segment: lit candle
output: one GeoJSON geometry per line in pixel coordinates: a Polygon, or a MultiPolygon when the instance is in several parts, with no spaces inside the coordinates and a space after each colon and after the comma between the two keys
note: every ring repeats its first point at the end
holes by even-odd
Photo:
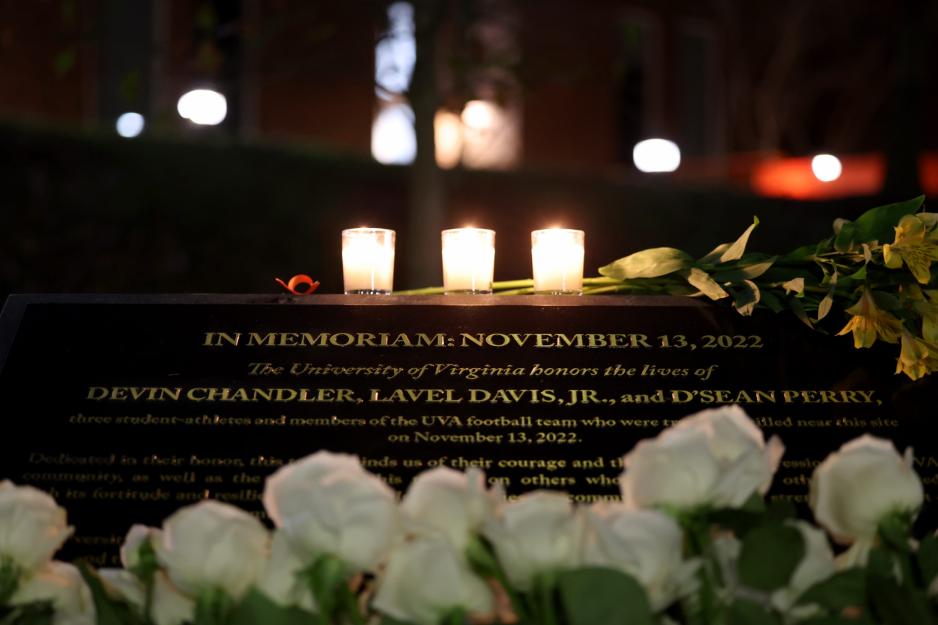
{"type": "Polygon", "coordinates": [[[342,230],[342,251],[344,282],[344,290],[346,294],[389,294],[393,287],[393,272],[395,249],[395,231],[381,228],[354,228],[342,230]]]}
{"type": "Polygon", "coordinates": [[[493,276],[495,250],[494,246],[495,232],[491,230],[472,227],[442,230],[442,252],[444,287],[445,293],[491,293],[493,276]]]}
{"type": "Polygon", "coordinates": [[[532,254],[534,289],[535,293],[556,294],[582,294],[584,247],[584,232],[579,230],[552,228],[532,231],[532,254]]]}

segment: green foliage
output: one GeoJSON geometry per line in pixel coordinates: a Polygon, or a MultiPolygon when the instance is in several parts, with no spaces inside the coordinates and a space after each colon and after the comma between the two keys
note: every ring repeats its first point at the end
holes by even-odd
{"type": "Polygon", "coordinates": [[[866,572],[860,568],[853,568],[839,572],[807,589],[797,600],[800,605],[818,605],[832,613],[839,614],[849,607],[865,605],[866,599],[866,572]]]}
{"type": "Polygon", "coordinates": [[[678,249],[666,247],[648,249],[629,255],[599,269],[601,275],[619,280],[629,280],[637,278],[653,278],[662,276],[691,267],[694,260],[686,253],[678,249]]]}
{"type": "Polygon", "coordinates": [[[735,241],[721,244],[695,262],[685,251],[666,246],[639,251],[599,268],[605,282],[592,284],[588,278],[584,294],[616,292],[702,296],[714,300],[729,299],[740,314],[749,316],[760,307],[776,312],[788,311],[810,328],[829,333],[823,322],[846,323],[838,334],[860,332],[855,344],[869,347],[872,327],[876,338],[895,343],[898,330],[887,331],[895,322],[920,343],[903,342],[899,369],[914,380],[938,369],[938,347],[922,337],[922,318],[928,308],[910,302],[909,287],[936,283],[933,264],[938,265],[938,218],[932,213],[917,213],[923,206],[924,196],[872,209],[855,220],[837,219],[832,236],[817,243],[804,245],[780,257],[745,251],[759,220],[755,220],[735,241]],[[862,292],[871,292],[880,310],[857,310],[855,305],[862,292]]]}
{"type": "Polygon", "coordinates": [[[283,607],[275,603],[260,592],[250,591],[232,611],[225,625],[309,625],[315,622],[315,615],[295,607],[283,607]]]}
{"type": "Polygon", "coordinates": [[[744,599],[737,599],[730,606],[727,622],[728,625],[781,625],[781,619],[769,609],[760,603],[744,599]]]}
{"type": "Polygon", "coordinates": [[[610,569],[596,567],[578,569],[558,574],[557,582],[560,600],[567,625],[651,625],[653,621],[651,608],[644,590],[634,578],[622,572],[610,569]]]}
{"type": "Polygon", "coordinates": [[[102,581],[95,571],[85,563],[79,562],[78,567],[85,582],[91,591],[97,617],[97,625],[146,625],[146,619],[125,602],[114,597],[106,590],[102,581]]]}
{"type": "Polygon", "coordinates": [[[54,609],[52,603],[41,601],[13,607],[4,608],[0,601],[0,625],[53,625],[54,619],[54,609]]]}
{"type": "Polygon", "coordinates": [[[741,581],[750,587],[759,590],[770,591],[786,586],[805,553],[805,544],[800,532],[793,527],[776,523],[769,523],[751,530],[744,538],[739,563],[739,573],[741,581]]]}
{"type": "Polygon", "coordinates": [[[867,211],[854,222],[854,242],[870,243],[877,242],[881,243],[890,241],[893,237],[893,230],[903,216],[913,214],[920,210],[925,200],[925,195],[920,196],[904,201],[878,207],[867,211]]]}

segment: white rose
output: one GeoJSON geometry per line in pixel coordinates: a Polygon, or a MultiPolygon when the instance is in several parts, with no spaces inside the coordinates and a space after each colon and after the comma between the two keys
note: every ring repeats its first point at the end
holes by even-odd
{"type": "Polygon", "coordinates": [[[424,527],[441,532],[448,537],[459,553],[464,553],[473,535],[477,533],[485,522],[494,516],[496,507],[504,500],[504,494],[500,486],[487,491],[484,472],[472,467],[465,474],[443,466],[420,474],[411,483],[401,503],[401,508],[405,515],[419,527],[424,527]]]}
{"type": "Polygon", "coordinates": [[[683,545],[683,534],[679,526],[670,516],[656,510],[630,510],[621,504],[599,502],[588,508],[586,515],[588,529],[583,554],[583,564],[618,569],[633,576],[645,589],[655,610],[663,609],[683,593],[690,584],[698,566],[697,562],[684,562],[682,557],[683,545]]]}
{"type": "Polygon", "coordinates": [[[522,591],[531,588],[535,576],[577,567],[580,561],[584,531],[583,515],[574,508],[566,494],[546,491],[535,491],[505,504],[499,509],[497,517],[486,522],[482,532],[491,542],[510,582],[522,591]]]}
{"type": "Polygon", "coordinates": [[[282,531],[276,530],[273,535],[270,557],[265,565],[264,571],[257,585],[258,589],[279,605],[287,607],[296,606],[311,612],[316,612],[315,600],[307,582],[297,577],[298,573],[308,565],[295,554],[282,531]]]}
{"type": "MultiPolygon", "coordinates": [[[[166,575],[161,571],[155,574],[150,617],[155,625],[182,625],[193,620],[195,605],[192,599],[185,596],[176,589],[166,575]]],[[[144,608],[145,596],[145,589],[139,580],[131,572],[121,569],[99,569],[99,574],[109,587],[115,591],[119,596],[142,612],[144,608]]]]}
{"type": "Polygon", "coordinates": [[[195,596],[205,590],[222,589],[235,599],[239,599],[260,576],[269,552],[269,534],[257,519],[234,506],[210,500],[206,500],[179,510],[165,520],[160,540],[154,545],[158,560],[176,586],[186,595],[195,596]]]}
{"type": "Polygon", "coordinates": [[[364,470],[355,456],[321,451],[284,467],[267,478],[263,501],[269,516],[283,532],[292,546],[307,563],[324,554],[335,556],[357,570],[375,570],[387,553],[398,530],[398,508],[394,492],[380,479],[364,470]]]}
{"type": "Polygon", "coordinates": [[[1,481],[0,486],[0,562],[8,558],[25,573],[34,571],[51,560],[53,555],[73,532],[73,528],[66,525],[66,510],[58,506],[52,497],[37,489],[27,486],[18,487],[9,481],[1,481]]]}
{"type": "Polygon", "coordinates": [[[864,435],[843,445],[838,452],[832,453],[815,469],[810,486],[810,505],[818,523],[827,529],[836,542],[850,544],[856,541],[869,542],[876,536],[879,524],[891,514],[899,512],[916,513],[923,503],[923,488],[920,480],[912,468],[911,450],[907,451],[905,457],[900,456],[891,441],[864,435]]]}
{"type": "Polygon", "coordinates": [[[774,592],[771,599],[773,604],[783,612],[788,612],[794,607],[797,600],[806,590],[834,574],[836,570],[834,556],[826,535],[823,531],[803,521],[787,521],[785,524],[797,528],[803,539],[805,547],[805,553],[801,561],[795,569],[787,586],[774,592]]]}
{"type": "Polygon", "coordinates": [[[473,574],[463,557],[444,536],[435,534],[418,537],[393,548],[386,570],[380,579],[373,606],[377,610],[396,619],[418,625],[438,625],[445,616],[456,609],[461,609],[471,616],[489,615],[494,610],[494,599],[491,591],[485,582],[473,574]]]}
{"type": "Polygon", "coordinates": [[[140,565],[140,550],[148,541],[152,547],[160,541],[162,532],[157,528],[150,527],[139,524],[134,524],[128,532],[120,549],[120,556],[123,567],[128,570],[133,569],[140,565]]]}
{"type": "Polygon", "coordinates": [[[625,458],[625,470],[620,479],[623,501],[630,508],[671,507],[684,510],[706,505],[720,507],[739,507],[755,492],[766,493],[785,448],[776,436],[766,443],[761,432],[739,406],[727,406],[703,411],[685,418],[653,439],[642,440],[625,458]]]}
{"type": "Polygon", "coordinates": [[[96,616],[92,595],[76,566],[59,561],[50,561],[21,582],[19,587],[9,601],[10,605],[21,605],[41,601],[50,601],[54,608],[54,625],[94,625],[96,616]]]}

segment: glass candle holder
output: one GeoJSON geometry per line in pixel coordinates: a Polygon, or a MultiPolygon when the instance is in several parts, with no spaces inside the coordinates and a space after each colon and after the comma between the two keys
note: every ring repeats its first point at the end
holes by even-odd
{"type": "Polygon", "coordinates": [[[494,246],[495,234],[493,230],[478,228],[458,228],[445,230],[441,232],[444,291],[448,294],[487,294],[492,292],[495,248],[494,246]]]}
{"type": "Polygon", "coordinates": [[[355,228],[342,230],[342,251],[344,286],[344,293],[349,294],[381,295],[390,293],[393,289],[393,275],[396,234],[394,230],[378,228],[355,228]]]}
{"type": "Polygon", "coordinates": [[[552,228],[531,232],[534,288],[536,294],[582,295],[584,248],[585,233],[581,230],[552,228]]]}

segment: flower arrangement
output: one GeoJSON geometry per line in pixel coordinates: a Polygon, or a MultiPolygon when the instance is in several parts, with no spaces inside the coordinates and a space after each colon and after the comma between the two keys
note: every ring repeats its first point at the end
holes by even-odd
{"type": "Polygon", "coordinates": [[[938,539],[932,534],[913,539],[912,526],[923,500],[923,485],[913,469],[910,451],[901,456],[890,442],[865,435],[842,446],[815,469],[810,486],[810,504],[817,526],[799,518],[789,503],[765,498],[784,449],[777,437],[767,440],[745,413],[736,406],[709,410],[688,417],[627,453],[620,481],[622,501],[577,506],[562,492],[536,491],[510,500],[478,470],[433,469],[417,476],[401,499],[352,456],[322,451],[282,467],[267,479],[262,501],[275,529],[236,507],[209,499],[176,511],[159,528],[133,526],[120,550],[123,568],[96,570],[51,559],[71,533],[64,510],[49,496],[31,487],[0,482],[0,623],[7,625],[248,625],[340,624],[419,625],[513,624],[528,625],[833,625],[892,623],[926,625],[938,622],[938,539]],[[828,537],[840,546],[836,556],[828,537]]]}
{"type": "MultiPolygon", "coordinates": [[[[938,260],[938,213],[923,212],[924,196],[872,209],[854,221],[835,219],[833,235],[819,242],[803,246],[781,256],[746,251],[750,236],[759,223],[757,218],[735,241],[722,244],[697,260],[685,251],[669,247],[646,249],[624,257],[598,269],[600,276],[584,279],[583,294],[630,293],[700,297],[729,302],[741,315],[750,315],[759,307],[776,312],[789,311],[811,328],[825,332],[825,322],[846,313],[847,321],[836,334],[852,334],[856,348],[870,348],[877,340],[901,346],[895,370],[914,380],[938,370],[938,286],[932,262],[938,260]]],[[[493,282],[494,293],[504,295],[532,294],[532,279],[493,282]]],[[[440,287],[398,292],[402,294],[443,293],[440,287]]]]}

